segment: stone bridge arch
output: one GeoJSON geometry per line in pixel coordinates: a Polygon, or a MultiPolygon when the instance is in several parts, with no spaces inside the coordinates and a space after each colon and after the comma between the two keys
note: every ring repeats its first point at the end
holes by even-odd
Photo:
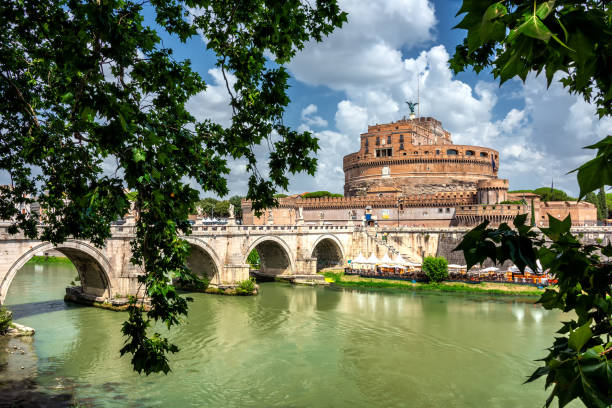
{"type": "Polygon", "coordinates": [[[329,234],[324,234],[317,238],[312,246],[310,253],[312,258],[317,258],[316,270],[318,271],[324,268],[334,266],[339,266],[343,265],[346,258],[344,248],[340,240],[336,236],[329,234]]]}
{"type": "Polygon", "coordinates": [[[187,266],[200,277],[206,277],[211,284],[217,285],[221,284],[221,275],[223,264],[213,248],[208,243],[201,239],[194,237],[183,237],[191,245],[191,252],[187,259],[187,266]]]}
{"type": "Polygon", "coordinates": [[[97,297],[112,298],[113,288],[110,280],[114,275],[112,266],[107,257],[96,247],[86,242],[74,240],[68,240],[63,243],[57,245],[47,242],[34,246],[20,256],[12,264],[4,275],[0,284],[0,305],[4,302],[9,288],[13,279],[17,273],[35,254],[53,249],[65,255],[74,265],[80,278],[83,292],[88,295],[92,295],[97,297]]]}
{"type": "Polygon", "coordinates": [[[279,237],[270,235],[260,237],[251,243],[244,257],[243,263],[247,264],[247,259],[252,250],[256,249],[260,258],[260,274],[267,275],[273,276],[280,275],[294,274],[296,270],[295,263],[294,253],[286,242],[279,237]]]}

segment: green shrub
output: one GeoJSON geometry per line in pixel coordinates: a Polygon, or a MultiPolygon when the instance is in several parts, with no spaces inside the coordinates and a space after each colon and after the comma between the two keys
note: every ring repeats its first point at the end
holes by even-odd
{"type": "Polygon", "coordinates": [[[11,325],[12,321],[12,315],[10,311],[3,307],[0,307],[0,334],[5,334],[11,325]]]}
{"type": "Polygon", "coordinates": [[[430,281],[436,283],[444,281],[448,276],[448,264],[445,258],[441,257],[425,257],[423,261],[422,268],[425,273],[430,281]]]}
{"type": "Polygon", "coordinates": [[[239,283],[236,289],[236,293],[240,295],[252,295],[255,289],[255,279],[251,277],[249,279],[239,282],[239,283]]]}

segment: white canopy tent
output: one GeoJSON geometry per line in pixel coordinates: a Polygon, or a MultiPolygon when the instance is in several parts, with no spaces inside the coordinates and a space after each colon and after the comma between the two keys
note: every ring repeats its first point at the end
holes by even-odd
{"type": "Polygon", "coordinates": [[[357,268],[361,267],[361,265],[365,264],[367,260],[366,259],[360,252],[356,258],[352,260],[351,264],[351,268],[357,268]]]}
{"type": "Polygon", "coordinates": [[[409,262],[404,259],[399,253],[395,258],[394,257],[393,263],[400,265],[407,265],[409,262]]]}
{"type": "Polygon", "coordinates": [[[375,265],[380,263],[380,261],[373,252],[370,256],[364,263],[368,264],[372,264],[375,265]]]}
{"type": "MultiPolygon", "coordinates": [[[[385,253],[385,254],[381,260],[379,261],[383,264],[387,264],[388,265],[396,263],[389,257],[388,253],[385,253]]],[[[393,267],[391,266],[384,266],[387,267],[393,267]]]]}

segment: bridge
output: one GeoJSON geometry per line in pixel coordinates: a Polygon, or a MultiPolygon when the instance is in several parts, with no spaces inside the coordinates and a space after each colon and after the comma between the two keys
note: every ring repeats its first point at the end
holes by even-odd
{"type": "MultiPolygon", "coordinates": [[[[194,225],[191,235],[183,237],[192,247],[186,265],[201,277],[207,277],[212,287],[231,287],[248,278],[250,266],[247,262],[248,255],[255,249],[261,258],[259,274],[297,281],[313,281],[323,279],[316,272],[323,267],[342,265],[361,252],[366,256],[374,252],[379,258],[386,253],[400,253],[404,258],[418,261],[427,255],[444,256],[451,263],[464,263],[462,253],[452,252],[468,229],[461,227],[436,228],[392,227],[374,229],[350,225],[300,225],[194,225]],[[385,243],[379,239],[382,232],[389,234],[385,243]]],[[[112,235],[101,249],[86,241],[70,239],[59,245],[29,239],[22,234],[8,235],[9,223],[0,223],[0,304],[3,303],[12,280],[21,268],[34,256],[53,250],[59,251],[73,263],[80,278],[82,293],[91,299],[99,302],[139,294],[139,284],[136,278],[143,272],[130,262],[131,252],[130,240],[134,238],[134,225],[111,226],[112,235]]],[[[585,227],[573,231],[583,234],[583,240],[590,242],[612,242],[612,227],[585,227]]]]}

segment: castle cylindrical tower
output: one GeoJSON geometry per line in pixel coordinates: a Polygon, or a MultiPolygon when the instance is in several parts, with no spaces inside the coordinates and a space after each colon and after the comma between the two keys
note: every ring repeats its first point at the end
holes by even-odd
{"type": "Polygon", "coordinates": [[[477,195],[479,204],[498,204],[507,200],[508,186],[508,180],[504,179],[496,179],[492,180],[480,180],[477,184],[477,195]]]}
{"type": "Polygon", "coordinates": [[[498,151],[484,147],[452,144],[450,133],[443,129],[441,123],[435,119],[429,118],[405,119],[387,124],[379,124],[368,127],[368,132],[361,135],[361,147],[359,151],[345,156],[343,162],[345,177],[344,196],[371,196],[433,194],[438,192],[475,191],[478,181],[485,179],[496,179],[499,166],[498,151]]]}

